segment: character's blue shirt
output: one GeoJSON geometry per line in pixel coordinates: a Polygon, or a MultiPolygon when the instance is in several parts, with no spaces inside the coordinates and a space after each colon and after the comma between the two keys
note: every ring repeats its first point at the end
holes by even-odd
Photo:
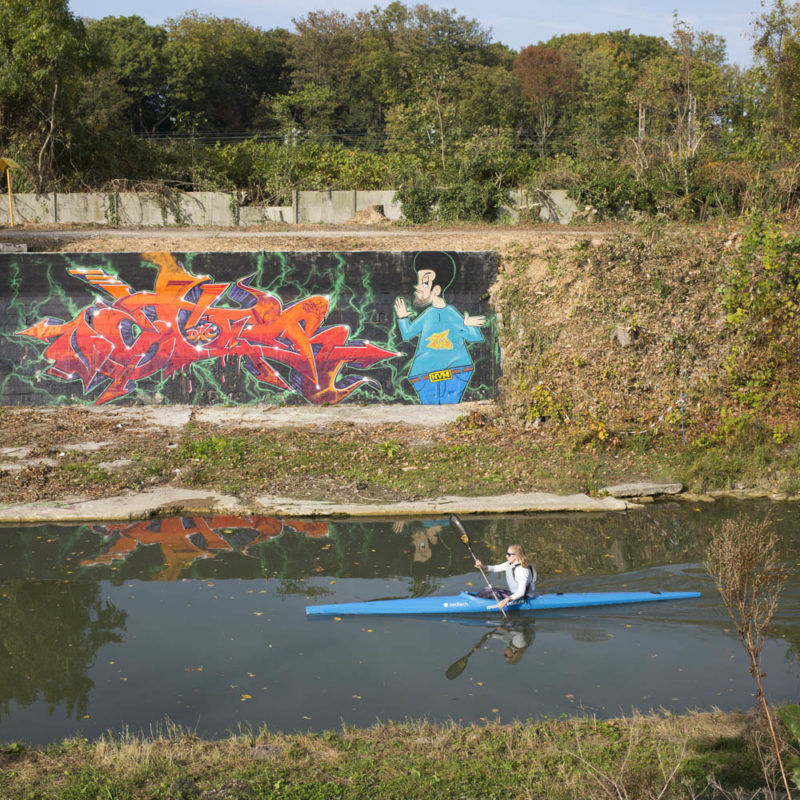
{"type": "Polygon", "coordinates": [[[465,343],[482,341],[483,337],[479,327],[465,325],[463,318],[452,306],[447,305],[443,308],[430,307],[412,321],[407,318],[398,319],[400,331],[404,342],[419,336],[416,350],[409,374],[413,377],[449,368],[473,364],[465,343]]]}

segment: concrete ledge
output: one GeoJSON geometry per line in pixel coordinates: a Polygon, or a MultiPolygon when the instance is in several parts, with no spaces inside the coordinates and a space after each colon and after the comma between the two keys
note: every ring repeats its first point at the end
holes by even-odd
{"type": "Polygon", "coordinates": [[[583,494],[564,496],[541,493],[516,493],[495,496],[471,497],[447,496],[423,500],[392,503],[353,503],[347,504],[312,501],[266,496],[256,498],[257,509],[259,513],[275,516],[306,517],[322,516],[331,517],[386,517],[446,515],[454,513],[466,515],[475,514],[498,514],[566,511],[622,511],[632,507],[630,503],[612,498],[593,498],[583,494]]]}
{"type": "Polygon", "coordinates": [[[151,491],[108,498],[90,500],[75,498],[67,498],[57,501],[0,506],[0,523],[43,523],[54,522],[129,521],[167,516],[229,514],[248,514],[239,499],[211,491],[162,487],[151,491]]]}
{"type": "Polygon", "coordinates": [[[0,506],[0,523],[60,523],[98,521],[129,521],[167,516],[224,514],[245,516],[257,514],[279,517],[317,517],[388,518],[450,515],[454,513],[466,515],[572,511],[623,511],[636,505],[612,498],[593,498],[583,494],[561,496],[542,493],[524,493],[485,497],[462,497],[450,496],[412,502],[347,504],[264,496],[245,504],[237,498],[209,491],[164,487],[142,493],[95,500],[69,498],[58,501],[0,506]]]}
{"type": "Polygon", "coordinates": [[[681,483],[663,484],[647,482],[635,483],[623,484],[605,487],[599,491],[616,498],[649,497],[654,497],[662,495],[676,495],[681,493],[685,489],[681,483]]]}

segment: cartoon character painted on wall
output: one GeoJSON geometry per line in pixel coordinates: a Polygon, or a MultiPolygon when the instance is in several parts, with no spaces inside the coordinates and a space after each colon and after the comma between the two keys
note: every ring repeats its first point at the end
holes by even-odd
{"type": "Polygon", "coordinates": [[[480,328],[487,324],[484,316],[462,315],[444,299],[444,293],[453,281],[456,273],[455,259],[451,253],[426,251],[415,254],[413,265],[417,278],[413,305],[427,308],[414,319],[403,298],[398,297],[395,302],[395,310],[401,335],[405,342],[418,337],[417,346],[409,372],[409,379],[422,404],[452,404],[459,403],[474,371],[474,365],[466,344],[484,340],[480,328]]]}

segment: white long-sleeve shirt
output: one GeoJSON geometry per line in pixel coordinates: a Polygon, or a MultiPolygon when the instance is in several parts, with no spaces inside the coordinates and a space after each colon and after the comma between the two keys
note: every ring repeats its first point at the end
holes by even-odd
{"type": "Polygon", "coordinates": [[[509,588],[512,593],[509,599],[516,600],[526,596],[534,596],[536,591],[537,575],[536,568],[532,565],[528,569],[519,564],[513,565],[507,562],[500,564],[487,566],[488,571],[496,573],[504,572],[509,588]]]}

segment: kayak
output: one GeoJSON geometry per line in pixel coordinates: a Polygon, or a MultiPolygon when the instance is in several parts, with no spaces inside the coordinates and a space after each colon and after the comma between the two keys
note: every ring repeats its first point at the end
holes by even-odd
{"type": "MultiPolygon", "coordinates": [[[[370,601],[310,606],[305,608],[307,616],[379,615],[431,615],[475,614],[495,612],[499,610],[495,600],[481,598],[466,591],[454,596],[434,596],[370,601]]],[[[547,593],[506,604],[506,612],[528,612],[674,600],[695,598],[700,596],[700,592],[690,591],[666,592],[650,591],[630,592],[547,593]]]]}

